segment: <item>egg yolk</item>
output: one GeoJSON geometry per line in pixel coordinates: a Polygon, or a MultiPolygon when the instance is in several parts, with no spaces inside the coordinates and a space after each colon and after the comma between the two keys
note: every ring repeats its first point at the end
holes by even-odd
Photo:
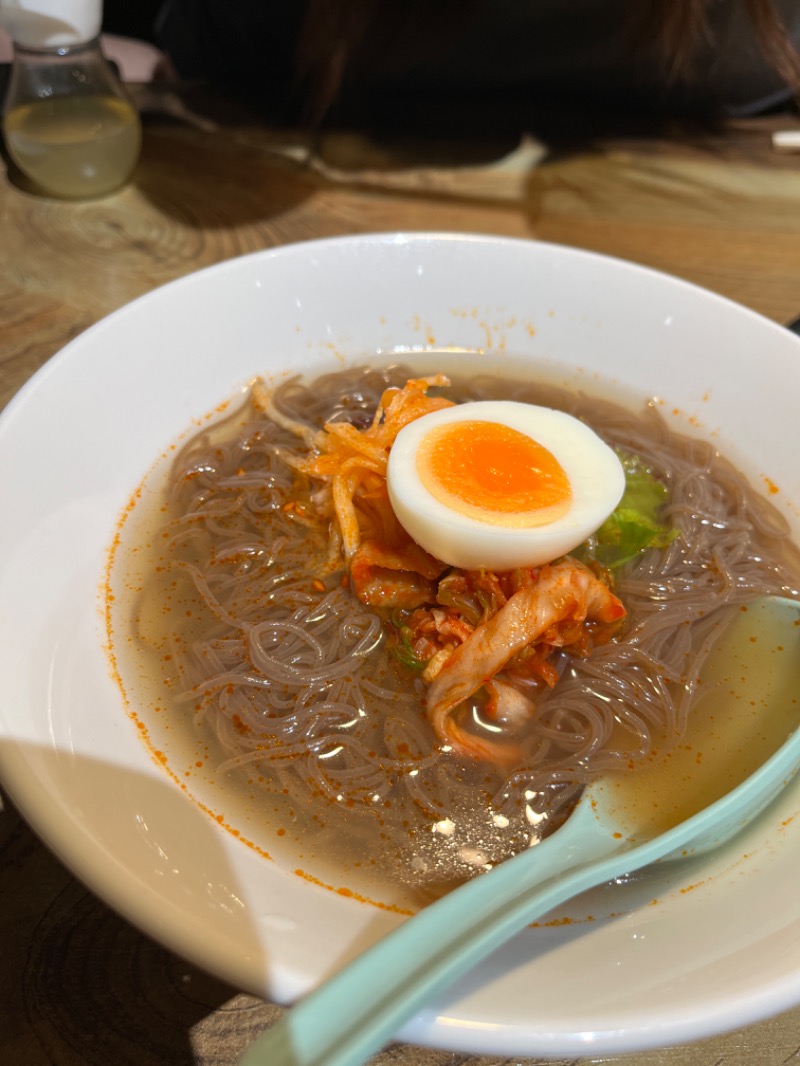
{"type": "Polygon", "coordinates": [[[455,511],[491,524],[519,527],[544,525],[560,517],[569,509],[572,495],[569,479],[554,455],[536,440],[502,423],[482,421],[460,421],[445,424],[432,430],[423,438],[417,453],[417,470],[424,487],[439,501],[455,511]]]}

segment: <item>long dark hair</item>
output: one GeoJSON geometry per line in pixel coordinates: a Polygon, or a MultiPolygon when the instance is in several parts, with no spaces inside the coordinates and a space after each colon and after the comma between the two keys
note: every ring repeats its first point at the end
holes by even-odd
{"type": "MultiPolygon", "coordinates": [[[[712,40],[709,18],[709,12],[714,0],[633,0],[631,6],[632,41],[652,41],[656,43],[668,79],[692,78],[692,56],[699,40],[712,40]]],[[[800,90],[800,57],[791,40],[773,0],[740,0],[753,31],[754,37],[764,58],[789,87],[800,90]]]]}
{"type": "MultiPolygon", "coordinates": [[[[456,20],[462,23],[489,0],[309,0],[295,60],[299,91],[306,101],[306,119],[313,123],[322,119],[337,99],[347,76],[378,54],[383,64],[401,64],[404,47],[412,43],[418,55],[420,48],[432,50],[445,41],[456,20]]],[[[643,47],[654,50],[661,64],[663,80],[668,85],[693,79],[693,57],[699,42],[713,42],[709,12],[716,0],[627,0],[628,18],[622,32],[630,44],[632,57],[643,47]]],[[[800,91],[800,59],[773,0],[740,0],[762,55],[788,87],[800,91]]]]}
{"type": "Polygon", "coordinates": [[[296,71],[300,93],[306,99],[307,119],[313,123],[324,117],[336,99],[347,74],[371,62],[370,56],[380,55],[383,65],[401,66],[405,46],[412,41],[416,52],[433,51],[452,28],[453,20],[469,18],[484,0],[307,0],[306,15],[299,39],[296,61],[296,71]]]}

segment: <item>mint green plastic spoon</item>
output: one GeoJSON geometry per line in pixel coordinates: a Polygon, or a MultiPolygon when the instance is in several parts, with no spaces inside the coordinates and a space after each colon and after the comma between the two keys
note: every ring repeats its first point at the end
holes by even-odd
{"type": "Polygon", "coordinates": [[[736,723],[745,722],[729,746],[738,753],[729,782],[703,759],[703,772],[694,783],[681,779],[680,800],[673,809],[654,808],[639,780],[648,772],[608,775],[588,787],[564,826],[541,843],[473,879],[414,916],[302,1000],[248,1050],[240,1066],[358,1066],[385,1043],[423,1004],[529,923],[579,893],[660,860],[674,860],[720,846],[760,813],[794,776],[800,761],[800,602],[772,597],[757,601],[726,630],[703,668],[703,688],[722,697],[728,727],[711,743],[724,742],[736,723]],[[732,663],[736,664],[735,690],[727,689],[732,663]],[[629,793],[625,783],[637,779],[635,790],[629,793]],[[751,765],[740,758],[741,749],[749,753],[751,765]]]}

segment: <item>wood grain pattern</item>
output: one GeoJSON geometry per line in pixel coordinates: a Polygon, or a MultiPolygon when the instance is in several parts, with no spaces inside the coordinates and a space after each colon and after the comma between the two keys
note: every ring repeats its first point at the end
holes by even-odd
{"type": "MultiPolygon", "coordinates": [[[[348,233],[403,229],[461,230],[550,240],[616,255],[679,275],[735,299],[780,322],[800,314],[800,156],[775,155],[768,135],[782,117],[749,122],[711,133],[678,131],[645,139],[619,138],[553,145],[546,163],[517,175],[514,195],[487,180],[485,144],[451,146],[454,173],[447,181],[447,145],[382,146],[361,158],[352,141],[314,145],[211,110],[189,125],[162,113],[147,117],[143,156],[133,184],[106,200],[73,205],[37,198],[19,188],[12,175],[0,178],[0,407],[57,350],[103,315],[165,282],[224,259],[291,241],[348,233]],[[336,182],[303,163],[299,146],[336,164],[336,182]],[[435,182],[425,180],[427,166],[438,168],[435,182]],[[407,179],[409,166],[419,178],[419,188],[407,179]]],[[[139,933],[86,890],[34,836],[6,798],[0,811],[0,1064],[14,1066],[232,1066],[249,1042],[278,1016],[280,1008],[245,995],[178,958],[139,933]]],[[[698,1045],[579,1061],[618,1066],[779,1066],[800,1061],[800,1009],[760,1024],[698,1045]]],[[[397,1045],[374,1057],[373,1066],[508,1066],[512,1063],[397,1045]]],[[[533,1066],[541,1060],[512,1060],[518,1066],[533,1066]]]]}

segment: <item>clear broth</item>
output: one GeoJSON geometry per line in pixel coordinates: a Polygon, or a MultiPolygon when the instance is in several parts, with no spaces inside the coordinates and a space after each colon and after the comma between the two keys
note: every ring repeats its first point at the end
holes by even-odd
{"type": "Polygon", "coordinates": [[[727,795],[763,765],[800,725],[800,700],[796,688],[800,658],[800,625],[793,611],[771,612],[765,604],[758,604],[743,610],[722,631],[704,667],[686,733],[675,742],[665,736],[635,772],[609,773],[604,790],[612,817],[632,835],[652,836],[665,832],[727,795]]]}
{"type": "MultiPolygon", "coordinates": [[[[457,804],[437,821],[425,816],[409,823],[402,808],[376,821],[323,799],[306,805],[273,784],[258,766],[220,774],[217,769],[227,757],[212,730],[195,724],[191,705],[176,703],[181,684],[173,655],[175,638],[186,644],[201,633],[209,620],[207,608],[189,587],[176,585],[164,559],[162,527],[168,515],[163,501],[172,455],[154,470],[125,518],[111,570],[109,609],[111,644],[131,707],[156,757],[190,794],[242,840],[308,878],[377,903],[410,910],[469,876],[527,845],[547,828],[525,790],[510,819],[501,808],[502,776],[479,763],[455,768],[461,790],[457,804]]],[[[773,674],[757,683],[753,698],[740,696],[738,678],[746,673],[737,658],[715,678],[706,677],[691,717],[692,733],[679,738],[667,731],[659,735],[654,752],[643,761],[632,749],[630,757],[640,768],[617,775],[626,785],[626,804],[657,828],[687,809],[686,779],[702,768],[699,804],[710,802],[763,760],[763,752],[774,749],[799,717],[796,702],[771,699],[767,684],[773,674]],[[781,706],[781,718],[765,731],[760,720],[761,710],[781,706]],[[736,711],[729,711],[732,693],[736,711]],[[712,690],[719,699],[705,697],[712,690]]],[[[465,390],[483,389],[482,395],[508,396],[509,389],[535,390],[535,402],[554,402],[547,387],[505,380],[469,378],[465,390]]],[[[574,393],[568,402],[592,423],[593,412],[606,401],[574,393]]],[[[379,676],[398,682],[397,665],[385,655],[378,661],[379,676]]],[[[313,540],[307,567],[312,573],[314,553],[324,553],[324,540],[313,540]]],[[[209,430],[211,441],[231,435],[231,424],[209,430]]],[[[781,538],[770,549],[780,552],[781,538]]]]}

